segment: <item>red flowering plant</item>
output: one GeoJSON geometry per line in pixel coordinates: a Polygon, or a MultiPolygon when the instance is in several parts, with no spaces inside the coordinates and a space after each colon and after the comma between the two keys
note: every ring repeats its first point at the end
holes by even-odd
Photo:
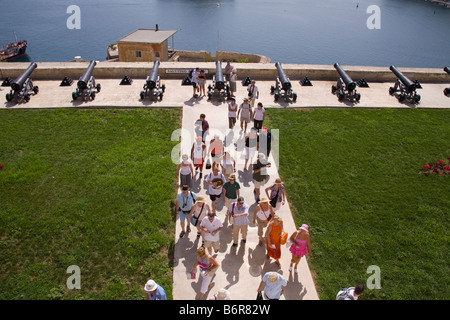
{"type": "Polygon", "coordinates": [[[439,175],[450,175],[450,157],[448,157],[448,165],[447,163],[446,165],[444,160],[438,160],[438,162],[425,164],[423,168],[419,172],[426,175],[432,174],[439,175]]]}

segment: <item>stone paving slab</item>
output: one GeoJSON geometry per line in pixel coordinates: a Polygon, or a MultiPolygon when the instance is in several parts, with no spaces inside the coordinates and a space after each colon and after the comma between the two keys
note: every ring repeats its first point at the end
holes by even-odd
{"type": "MultiPolygon", "coordinates": [[[[34,85],[39,86],[40,90],[36,96],[32,94],[29,102],[20,104],[14,102],[6,103],[5,94],[11,90],[7,87],[0,87],[0,109],[81,107],[85,108],[92,107],[96,108],[111,107],[178,107],[187,106],[193,107],[205,101],[206,97],[199,99],[192,98],[192,86],[181,86],[181,80],[162,80],[161,82],[166,88],[162,101],[140,100],[139,94],[145,82],[145,79],[134,79],[131,85],[119,85],[121,79],[97,79],[97,83],[101,84],[101,92],[97,94],[95,100],[86,102],[78,100],[72,102],[72,92],[76,90],[76,81],[69,87],[59,87],[61,81],[45,80],[34,81],[34,85]]],[[[442,94],[445,88],[450,87],[450,83],[422,83],[423,89],[417,89],[422,98],[419,104],[415,105],[406,102],[400,103],[395,96],[389,96],[388,88],[394,84],[390,82],[378,83],[369,83],[370,87],[357,89],[362,95],[360,103],[339,102],[337,96],[331,94],[331,86],[336,83],[332,81],[313,81],[313,86],[309,87],[300,85],[298,81],[292,83],[294,92],[299,96],[296,102],[287,102],[282,99],[275,101],[270,89],[275,81],[257,81],[260,93],[259,101],[266,107],[351,107],[370,108],[374,107],[407,108],[450,108],[450,98],[442,94]]],[[[246,88],[238,82],[236,95],[238,104],[246,95],[246,88]]],[[[223,102],[214,99],[209,103],[213,106],[221,105],[223,102]]],[[[206,91],[211,81],[207,80],[206,91]]]]}

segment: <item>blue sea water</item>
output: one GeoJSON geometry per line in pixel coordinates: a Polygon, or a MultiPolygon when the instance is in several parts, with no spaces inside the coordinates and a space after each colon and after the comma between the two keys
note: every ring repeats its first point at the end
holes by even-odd
{"type": "Polygon", "coordinates": [[[178,30],[174,37],[174,49],[199,51],[204,50],[209,51],[214,55],[216,50],[262,54],[271,58],[273,62],[315,64],[330,64],[384,66],[395,65],[401,67],[431,67],[442,68],[450,64],[450,9],[421,0],[198,0],[28,0],[10,1],[0,0],[0,45],[14,41],[13,29],[19,39],[28,39],[28,59],[34,61],[68,61],[78,55],[87,60],[105,60],[107,46],[138,28],[154,28],[157,23],[160,29],[178,30]],[[71,14],[66,12],[70,5],[77,5],[81,11],[81,29],[68,29],[66,23],[71,14]],[[374,14],[366,11],[371,4],[380,8],[380,29],[369,29],[366,22],[374,14]]]}

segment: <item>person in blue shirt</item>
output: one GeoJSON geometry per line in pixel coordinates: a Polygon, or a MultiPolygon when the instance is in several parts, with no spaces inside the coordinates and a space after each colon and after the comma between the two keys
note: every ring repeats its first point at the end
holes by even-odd
{"type": "Polygon", "coordinates": [[[149,279],[144,287],[144,291],[146,292],[146,300],[167,300],[166,294],[163,288],[159,285],[153,280],[149,279]]]}
{"type": "Polygon", "coordinates": [[[286,287],[287,283],[285,279],[280,273],[268,271],[263,277],[257,290],[258,293],[260,293],[264,287],[265,298],[271,300],[279,300],[281,295],[283,294],[286,287]]]}

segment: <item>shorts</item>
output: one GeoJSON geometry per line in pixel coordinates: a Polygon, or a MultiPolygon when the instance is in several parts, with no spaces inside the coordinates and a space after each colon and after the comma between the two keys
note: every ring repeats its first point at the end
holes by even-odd
{"type": "Polygon", "coordinates": [[[219,249],[219,241],[215,241],[205,240],[204,246],[205,248],[209,248],[209,247],[213,248],[216,253],[219,249]]]}
{"type": "Polygon", "coordinates": [[[243,122],[250,123],[250,116],[245,116],[241,115],[240,117],[240,121],[243,122]]]}
{"type": "Polygon", "coordinates": [[[194,89],[197,88],[197,83],[196,82],[192,82],[192,85],[194,89]]]}
{"type": "Polygon", "coordinates": [[[201,162],[200,159],[194,159],[193,162],[194,168],[197,167],[203,168],[204,160],[205,159],[201,159],[201,162]]]}
{"type": "Polygon", "coordinates": [[[210,200],[213,201],[214,201],[219,198],[221,197],[222,193],[221,193],[217,195],[208,195],[210,196],[210,200]]]}
{"type": "Polygon", "coordinates": [[[246,151],[245,155],[245,159],[247,159],[247,160],[251,158],[253,158],[253,157],[255,153],[257,148],[255,147],[245,147],[245,151],[246,151]]]}
{"type": "Polygon", "coordinates": [[[183,223],[188,219],[190,211],[186,211],[188,212],[186,213],[181,210],[178,210],[178,215],[180,219],[180,222],[183,223]]]}
{"type": "Polygon", "coordinates": [[[264,179],[263,181],[259,181],[253,180],[254,186],[256,188],[260,188],[265,185],[268,179],[268,178],[264,179]]]}

